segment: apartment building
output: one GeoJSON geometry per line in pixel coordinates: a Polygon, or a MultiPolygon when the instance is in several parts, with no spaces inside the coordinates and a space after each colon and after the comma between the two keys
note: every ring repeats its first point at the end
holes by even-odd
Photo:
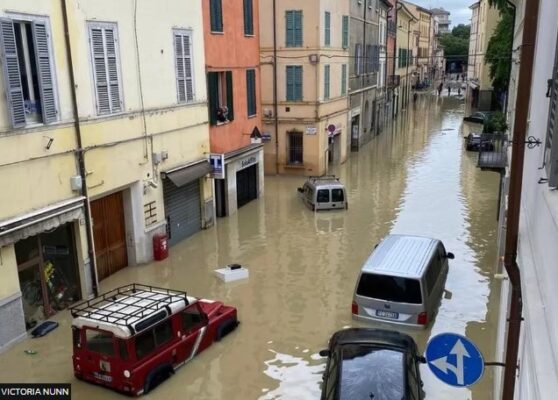
{"type": "MultiPolygon", "coordinates": [[[[260,25],[270,28],[261,31],[260,43],[263,121],[263,129],[266,172],[297,175],[321,175],[327,172],[329,165],[346,161],[348,129],[347,125],[349,61],[349,3],[332,0],[311,0],[303,2],[292,0],[279,1],[260,0],[260,25]]],[[[362,52],[359,59],[363,65],[364,57],[362,52]]]]}
{"type": "Polygon", "coordinates": [[[450,12],[441,7],[442,8],[434,8],[430,9],[430,13],[431,12],[433,16],[437,17],[439,29],[439,33],[442,34],[447,33],[451,33],[450,27],[451,23],[450,16],[450,12]]]}
{"type": "Polygon", "coordinates": [[[416,36],[414,36],[415,26],[418,22],[418,20],[409,8],[404,2],[397,2],[397,26],[396,49],[396,75],[398,75],[400,83],[395,95],[396,96],[394,114],[396,115],[402,110],[406,108],[410,100],[413,80],[413,74],[415,70],[413,49],[416,47],[416,36]]]}
{"type": "Polygon", "coordinates": [[[396,75],[396,47],[397,25],[397,17],[396,0],[388,0],[387,22],[386,57],[387,57],[386,64],[386,77],[387,99],[386,103],[387,107],[387,119],[393,119],[395,108],[395,93],[396,89],[399,85],[399,76],[396,75]]]}
{"type": "Polygon", "coordinates": [[[2,68],[0,110],[0,236],[0,349],[25,336],[26,329],[96,291],[97,282],[123,268],[152,260],[152,235],[167,232],[171,245],[212,224],[214,213],[212,182],[208,157],[210,151],[201,2],[167,0],[165,8],[154,0],[36,2],[32,0],[5,0],[0,7],[0,40],[2,68]]]}
{"type": "Polygon", "coordinates": [[[433,31],[432,26],[433,22],[432,13],[426,9],[409,2],[405,2],[406,5],[411,11],[418,22],[415,25],[414,36],[415,34],[415,46],[417,50],[415,54],[416,58],[415,60],[416,74],[414,77],[414,83],[420,83],[430,78],[432,66],[431,63],[431,56],[433,49],[433,31]]]}
{"type": "Polygon", "coordinates": [[[224,217],[235,213],[238,208],[261,196],[264,189],[264,153],[262,141],[262,115],[260,91],[259,17],[259,0],[212,0],[203,2],[205,59],[208,93],[211,159],[220,165],[221,173],[214,175],[216,217],[224,217]]]}

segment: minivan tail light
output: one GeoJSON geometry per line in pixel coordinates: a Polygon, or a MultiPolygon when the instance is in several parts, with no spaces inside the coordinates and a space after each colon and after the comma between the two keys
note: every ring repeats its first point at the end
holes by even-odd
{"type": "Polygon", "coordinates": [[[359,309],[358,310],[358,305],[357,303],[353,301],[352,304],[352,314],[354,314],[358,315],[359,309]]]}
{"type": "Polygon", "coordinates": [[[421,312],[418,316],[417,323],[420,325],[427,325],[428,323],[428,316],[427,312],[421,312]]]}

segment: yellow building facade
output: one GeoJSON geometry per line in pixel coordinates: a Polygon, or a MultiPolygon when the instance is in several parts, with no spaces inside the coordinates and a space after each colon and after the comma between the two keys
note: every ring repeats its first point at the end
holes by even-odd
{"type": "Polygon", "coordinates": [[[168,0],[164,8],[155,0],[137,2],[132,0],[81,2],[71,0],[59,2],[24,0],[4,0],[0,9],[2,70],[0,106],[0,285],[0,350],[25,335],[25,331],[41,320],[96,291],[97,281],[124,267],[153,259],[152,239],[155,234],[168,234],[171,244],[211,225],[214,218],[212,181],[208,176],[209,138],[201,3],[168,0]],[[189,212],[187,221],[179,221],[179,211],[189,212]]]}
{"type": "Polygon", "coordinates": [[[397,28],[395,60],[395,74],[399,76],[399,86],[396,91],[396,98],[395,103],[396,107],[395,114],[406,108],[411,97],[411,90],[413,75],[416,69],[414,60],[415,52],[412,50],[416,48],[416,37],[414,34],[418,20],[408,6],[404,3],[400,2],[397,6],[397,28]]]}
{"type": "Polygon", "coordinates": [[[267,28],[261,30],[260,41],[262,85],[263,134],[267,141],[264,147],[266,173],[302,175],[323,175],[331,163],[343,163],[347,157],[347,138],[349,133],[347,125],[349,60],[348,55],[348,3],[334,0],[315,0],[302,2],[293,0],[276,1],[275,21],[273,17],[273,0],[261,0],[260,5],[260,26],[267,28]],[[274,44],[274,26],[277,38],[274,44]]]}

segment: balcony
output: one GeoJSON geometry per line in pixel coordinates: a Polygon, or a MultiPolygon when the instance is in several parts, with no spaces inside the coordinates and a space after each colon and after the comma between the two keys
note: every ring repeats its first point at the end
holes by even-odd
{"type": "Polygon", "coordinates": [[[396,87],[400,85],[400,75],[389,75],[387,78],[387,86],[388,88],[392,88],[396,87]]]}
{"type": "Polygon", "coordinates": [[[482,133],[479,149],[479,154],[477,166],[484,171],[491,171],[500,173],[504,172],[507,162],[507,135],[504,133],[482,133]]]}

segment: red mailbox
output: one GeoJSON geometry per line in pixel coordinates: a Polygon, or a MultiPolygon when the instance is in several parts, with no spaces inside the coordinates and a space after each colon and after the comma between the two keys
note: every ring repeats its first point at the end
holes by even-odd
{"type": "Polygon", "coordinates": [[[153,237],[153,251],[154,259],[158,261],[166,259],[168,256],[168,237],[164,234],[155,234],[153,237]]]}

